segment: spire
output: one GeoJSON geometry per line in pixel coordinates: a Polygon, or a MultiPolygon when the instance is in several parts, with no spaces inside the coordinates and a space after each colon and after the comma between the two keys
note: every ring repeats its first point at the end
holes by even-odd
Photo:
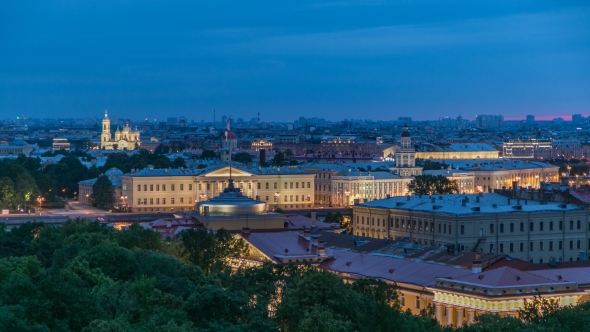
{"type": "Polygon", "coordinates": [[[105,110],[105,116],[104,116],[106,120],[108,117],[108,110],[105,110]]]}

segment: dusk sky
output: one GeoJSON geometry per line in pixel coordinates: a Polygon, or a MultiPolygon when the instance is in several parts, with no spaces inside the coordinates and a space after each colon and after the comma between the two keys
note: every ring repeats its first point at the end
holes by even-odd
{"type": "Polygon", "coordinates": [[[508,118],[524,117],[527,113],[542,116],[568,116],[574,113],[590,114],[590,1],[484,0],[317,1],[185,1],[121,0],[23,1],[0,1],[0,119],[22,114],[28,117],[100,117],[105,109],[120,117],[136,119],[145,117],[163,119],[169,116],[185,116],[189,119],[212,121],[215,108],[218,120],[223,114],[248,120],[260,112],[262,121],[291,121],[301,116],[338,120],[346,118],[386,120],[407,116],[420,120],[459,115],[472,120],[476,114],[501,114],[508,118]]]}

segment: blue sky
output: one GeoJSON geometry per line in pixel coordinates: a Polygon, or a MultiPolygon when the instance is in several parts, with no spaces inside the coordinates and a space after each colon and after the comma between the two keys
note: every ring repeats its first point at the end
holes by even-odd
{"type": "Polygon", "coordinates": [[[540,116],[556,116],[590,112],[590,1],[488,0],[312,1],[164,1],[144,0],[26,1],[0,1],[0,119],[22,114],[29,117],[99,117],[105,108],[113,115],[129,118],[162,118],[183,115],[190,119],[212,120],[214,112],[250,120],[260,111],[263,121],[291,121],[300,116],[337,120],[347,118],[386,120],[408,115],[416,119],[434,119],[444,116],[474,118],[476,114],[502,114],[509,118],[533,114],[540,116]]]}

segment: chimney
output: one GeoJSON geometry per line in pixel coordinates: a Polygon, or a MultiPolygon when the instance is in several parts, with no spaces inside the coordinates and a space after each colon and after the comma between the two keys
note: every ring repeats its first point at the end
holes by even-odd
{"type": "Polygon", "coordinates": [[[304,237],[304,227],[301,227],[299,230],[299,235],[300,237],[304,237]]]}
{"type": "Polygon", "coordinates": [[[316,226],[317,216],[317,214],[315,210],[312,210],[311,215],[311,226],[316,226]]]}
{"type": "Polygon", "coordinates": [[[260,149],[260,163],[265,163],[266,161],[266,150],[264,149],[260,149]]]}
{"type": "Polygon", "coordinates": [[[167,221],[166,219],[166,226],[167,228],[171,228],[171,223],[172,221],[168,219],[167,221]]]}
{"type": "Polygon", "coordinates": [[[326,253],[324,245],[324,241],[320,240],[318,244],[318,247],[317,252],[319,256],[324,257],[326,256],[326,253]]]}
{"type": "Polygon", "coordinates": [[[480,259],[479,258],[479,254],[476,254],[476,258],[473,262],[472,269],[472,273],[474,274],[483,272],[482,271],[482,263],[480,259]]]}
{"type": "Polygon", "coordinates": [[[245,234],[250,234],[250,228],[247,226],[243,227],[242,228],[242,233],[245,234]]]}
{"type": "Polygon", "coordinates": [[[311,238],[312,245],[314,246],[318,246],[319,244],[319,235],[313,235],[311,238]]]}
{"type": "Polygon", "coordinates": [[[311,230],[312,229],[304,228],[304,236],[303,236],[306,240],[310,240],[311,230]]]}

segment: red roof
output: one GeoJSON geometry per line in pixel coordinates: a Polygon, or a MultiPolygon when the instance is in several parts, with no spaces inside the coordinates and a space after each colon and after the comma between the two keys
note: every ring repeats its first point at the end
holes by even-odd
{"type": "Polygon", "coordinates": [[[557,281],[534,274],[509,267],[503,267],[496,269],[478,273],[474,273],[461,277],[452,279],[455,281],[460,282],[464,282],[486,286],[497,287],[522,286],[544,284],[552,284],[557,283],[557,281]]]}
{"type": "Polygon", "coordinates": [[[529,273],[560,282],[574,282],[580,285],[590,284],[590,267],[581,267],[579,268],[553,268],[544,270],[540,270],[530,271],[529,273]]]}

